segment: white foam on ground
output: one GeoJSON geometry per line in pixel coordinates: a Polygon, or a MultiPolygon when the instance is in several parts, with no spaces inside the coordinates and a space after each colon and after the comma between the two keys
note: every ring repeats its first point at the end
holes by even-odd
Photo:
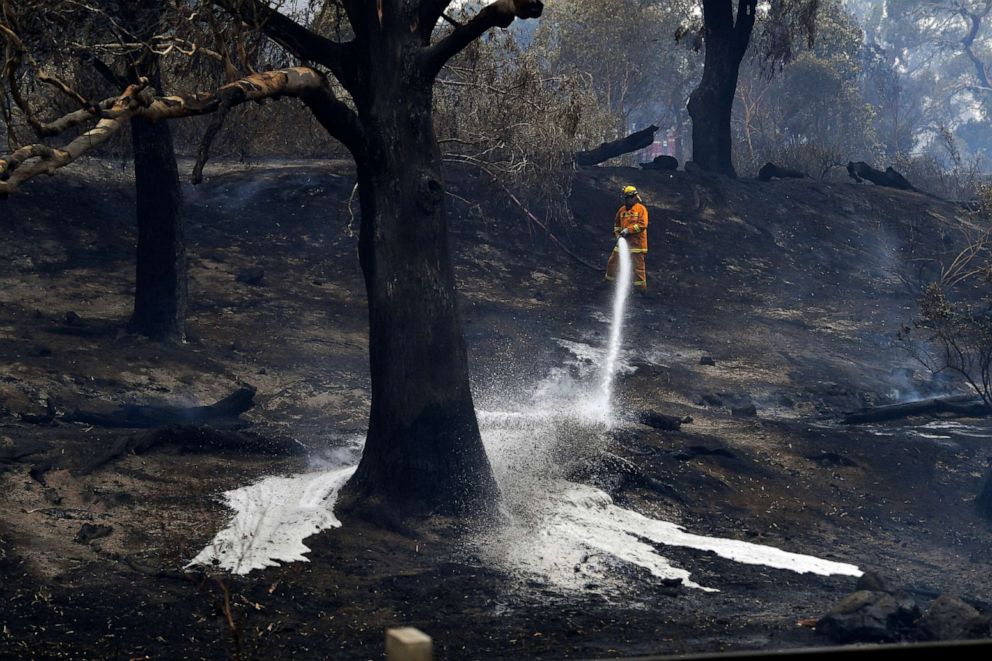
{"type": "Polygon", "coordinates": [[[307,537],[326,529],[340,527],[341,523],[334,514],[333,508],[339,490],[355,471],[355,465],[330,471],[301,474],[289,477],[269,476],[251,485],[223,493],[223,500],[235,513],[233,519],[189,564],[216,568],[243,575],[253,570],[291,562],[308,561],[305,556],[310,550],[303,542],[307,537]]]}
{"type": "MultiPolygon", "coordinates": [[[[620,590],[630,582],[629,565],[640,567],[659,579],[677,579],[690,588],[713,590],[692,581],[689,570],[674,566],[654,545],[680,546],[713,553],[739,563],[824,575],[861,575],[858,567],[742,541],[691,534],[677,524],[662,521],[616,506],[606,492],[567,479],[574,468],[593,466],[610,444],[609,430],[615,423],[614,411],[621,408],[612,398],[613,376],[634,369],[624,364],[618,328],[613,329],[610,351],[579,342],[558,340],[575,358],[553,369],[537,387],[495,393],[488,407],[482,395],[478,417],[484,443],[502,493],[506,521],[481,532],[468,544],[491,564],[525,580],[539,576],[558,588],[589,591],[593,583],[602,591],[620,590]]],[[[326,455],[321,468],[329,469],[290,477],[268,477],[252,485],[224,493],[224,499],[236,516],[190,564],[220,568],[238,574],[287,562],[307,561],[304,540],[317,532],[342,525],[332,512],[338,493],[356,467],[334,465],[338,462],[356,463],[360,438],[350,445],[326,455]]],[[[616,327],[622,322],[623,306],[619,305],[613,317],[616,327]]]]}
{"type": "Polygon", "coordinates": [[[854,565],[826,560],[811,556],[787,552],[773,547],[736,540],[690,534],[677,524],[653,519],[615,505],[607,494],[592,487],[570,483],[562,498],[555,500],[539,526],[529,531],[526,544],[502,544],[496,547],[502,555],[501,562],[543,576],[559,587],[582,589],[592,581],[601,585],[619,577],[615,570],[625,562],[647,569],[655,578],[680,580],[685,586],[710,591],[716,590],[692,582],[689,571],[674,566],[649,543],[690,548],[714,553],[721,557],[745,564],[766,566],[800,573],[859,576],[863,573],[854,565]]]}
{"type": "Polygon", "coordinates": [[[659,579],[677,579],[689,587],[712,591],[691,580],[690,570],[673,565],[654,545],[685,547],[714,553],[729,560],[804,573],[859,576],[861,572],[855,565],[831,561],[757,544],[730,539],[692,534],[676,524],[651,518],[615,505],[609,495],[596,488],[566,480],[569,467],[596,457],[609,443],[605,425],[590,424],[591,418],[578,421],[569,409],[582,404],[572,401],[542,410],[519,412],[489,412],[480,416],[480,428],[503,494],[507,523],[482,532],[472,542],[473,550],[488,562],[525,581],[537,577],[560,589],[618,593],[630,581],[625,566],[637,565],[659,579]]]}

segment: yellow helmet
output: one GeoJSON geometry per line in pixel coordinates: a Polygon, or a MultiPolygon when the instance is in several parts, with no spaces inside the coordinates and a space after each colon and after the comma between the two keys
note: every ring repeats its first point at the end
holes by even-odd
{"type": "Polygon", "coordinates": [[[638,193],[635,187],[631,185],[626,185],[628,186],[623,187],[622,192],[624,196],[636,196],[638,193]]]}

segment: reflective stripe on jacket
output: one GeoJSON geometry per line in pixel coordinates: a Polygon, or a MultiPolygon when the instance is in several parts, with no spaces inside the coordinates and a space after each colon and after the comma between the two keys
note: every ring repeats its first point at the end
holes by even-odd
{"type": "Polygon", "coordinates": [[[627,241],[632,253],[646,253],[648,248],[647,238],[648,214],[646,207],[637,201],[629,210],[625,204],[619,208],[615,218],[614,235],[618,236],[623,229],[629,230],[627,241]]]}

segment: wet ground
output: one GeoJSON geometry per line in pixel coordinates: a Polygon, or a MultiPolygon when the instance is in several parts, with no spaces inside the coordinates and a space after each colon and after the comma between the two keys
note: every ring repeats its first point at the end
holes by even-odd
{"type": "MultiPolygon", "coordinates": [[[[0,520],[0,651],[36,657],[380,658],[384,627],[413,624],[433,635],[439,658],[575,658],[828,644],[807,625],[854,588],[850,576],[820,576],[734,562],[703,551],[655,544],[655,550],[715,593],[672,584],[633,564],[593,553],[577,565],[574,585],[495,562],[477,542],[489,532],[440,519],[411,530],[353,520],[308,540],[310,560],[236,577],[181,571],[230,517],[217,496],[266,475],[296,473],[348,461],[339,450],[361,436],[368,408],[364,296],[347,202],[354,182],[347,163],[275,164],[246,172],[224,165],[201,187],[187,191],[191,262],[190,343],[161,346],[124,333],[132,289],[130,194],[125,172],[100,166],[33,184],[0,205],[0,450],[0,480],[6,502],[0,520]],[[134,402],[211,403],[243,383],[258,387],[255,408],[245,415],[256,435],[297,438],[311,454],[286,458],[217,451],[191,453],[174,445],[125,456],[85,475],[79,468],[113,444],[140,433],[62,422],[62,412],[134,402]],[[260,287],[238,282],[237,274],[250,266],[265,269],[260,287]]],[[[944,591],[988,608],[992,594],[987,568],[992,533],[971,506],[992,453],[986,422],[917,420],[884,426],[844,427],[834,421],[846,409],[954,388],[933,380],[892,344],[896,329],[912,316],[916,257],[950,251],[968,217],[955,208],[909,193],[805,182],[718,182],[674,174],[602,169],[579,175],[573,201],[578,223],[560,233],[586,260],[605,263],[616,188],[629,180],[641,189],[652,215],[648,297],[632,299],[618,392],[618,427],[598,437],[597,451],[630,461],[632,474],[593,457],[575,479],[602,490],[623,508],[683,525],[689,532],[756,543],[879,571],[926,602],[944,591]],[[658,431],[636,421],[645,409],[694,418],[679,432],[658,431]]],[[[482,201],[482,215],[451,198],[453,244],[478,407],[489,412],[533,410],[552,389],[561,397],[588,378],[606,337],[610,293],[596,272],[544,246],[525,221],[470,175],[451,173],[452,192],[482,201]]]]}

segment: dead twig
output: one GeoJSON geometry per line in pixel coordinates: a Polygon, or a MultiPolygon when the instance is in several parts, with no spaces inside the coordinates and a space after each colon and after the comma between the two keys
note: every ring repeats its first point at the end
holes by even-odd
{"type": "Polygon", "coordinates": [[[521,210],[529,221],[544,231],[547,237],[567,255],[579,263],[593,270],[600,271],[601,267],[595,265],[584,259],[572,251],[551,232],[550,228],[533,214],[513,192],[487,167],[474,159],[463,158],[447,159],[448,160],[471,164],[477,167],[489,175],[493,182],[497,184],[508,196],[513,203],[521,210]]]}

